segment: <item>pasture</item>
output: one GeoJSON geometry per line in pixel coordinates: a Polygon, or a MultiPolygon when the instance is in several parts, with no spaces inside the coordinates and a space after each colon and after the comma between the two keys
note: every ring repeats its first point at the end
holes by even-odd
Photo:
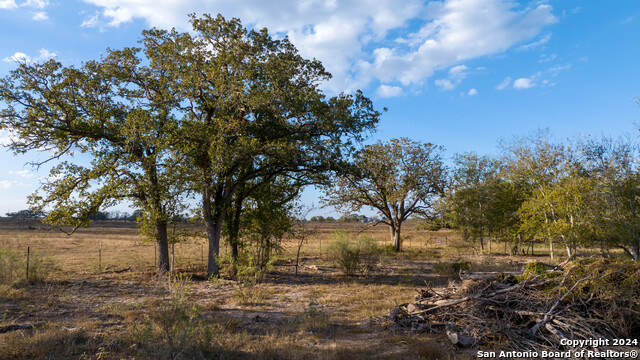
{"type": "MultiPolygon", "coordinates": [[[[370,271],[351,276],[343,275],[326,252],[336,228],[376,239],[382,248],[389,243],[389,233],[385,225],[366,229],[364,224],[344,223],[311,223],[306,225],[314,231],[302,245],[298,273],[294,274],[297,244],[295,239],[284,239],[267,272],[259,281],[249,277],[232,279],[223,271],[220,278],[205,279],[206,242],[195,237],[174,246],[174,274],[168,279],[155,277],[153,243],[143,241],[133,223],[119,222],[98,223],[71,236],[35,221],[18,223],[3,219],[0,235],[0,248],[22,255],[29,246],[32,265],[36,261],[39,280],[23,281],[0,285],[0,327],[19,324],[39,324],[33,328],[0,334],[0,358],[82,358],[93,359],[150,358],[291,359],[401,359],[475,358],[475,352],[455,349],[444,336],[415,333],[397,327],[384,317],[397,305],[413,301],[417,289],[425,286],[442,287],[453,281],[451,274],[433,272],[435,264],[467,260],[475,271],[514,270],[534,258],[543,261],[541,248],[536,250],[537,257],[494,255],[476,255],[451,231],[430,232],[416,229],[410,224],[404,231],[404,251],[400,253],[384,252],[370,271]]],[[[220,254],[226,254],[229,249],[223,247],[220,254]]]]}

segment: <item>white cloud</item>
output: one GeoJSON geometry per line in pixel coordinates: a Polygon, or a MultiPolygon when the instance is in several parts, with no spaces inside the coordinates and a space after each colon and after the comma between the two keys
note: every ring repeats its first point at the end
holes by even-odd
{"type": "Polygon", "coordinates": [[[549,62],[554,60],[557,58],[557,54],[555,53],[551,53],[553,54],[544,54],[540,55],[538,62],[540,63],[549,62]]]}
{"type": "Polygon", "coordinates": [[[35,12],[32,17],[33,20],[40,21],[46,20],[48,19],[48,15],[43,11],[38,11],[40,12],[35,12]]]}
{"type": "Polygon", "coordinates": [[[39,51],[38,57],[33,58],[21,52],[15,52],[12,56],[4,58],[3,61],[8,62],[29,62],[34,61],[38,62],[45,61],[52,58],[54,58],[58,55],[44,48],[39,51]]]}
{"type": "Polygon", "coordinates": [[[514,81],[513,86],[514,88],[519,90],[532,88],[532,87],[536,86],[536,85],[533,78],[519,78],[514,81]]]}
{"type": "Polygon", "coordinates": [[[511,77],[507,77],[499,84],[496,87],[497,90],[502,90],[508,87],[511,83],[512,78],[511,77]]]}
{"type": "MultiPolygon", "coordinates": [[[[40,10],[42,10],[49,6],[50,4],[48,0],[27,0],[19,4],[16,4],[15,0],[0,0],[0,9],[17,9],[18,7],[22,7],[40,10]]],[[[44,12],[40,11],[35,13],[33,17],[34,20],[43,20],[47,18],[44,12]],[[45,17],[44,19],[42,18],[43,14],[45,17]]]]}
{"type": "Polygon", "coordinates": [[[20,52],[16,52],[10,57],[5,57],[2,61],[9,62],[30,62],[31,58],[29,56],[24,53],[20,52]]]}
{"type": "Polygon", "coordinates": [[[46,60],[57,57],[57,54],[50,51],[44,48],[43,48],[39,51],[39,55],[38,59],[41,60],[46,60]]]}
{"type": "Polygon", "coordinates": [[[31,178],[35,175],[32,173],[31,174],[29,170],[22,170],[16,171],[10,170],[7,172],[11,175],[17,175],[21,177],[27,178],[31,178]]]}
{"type": "Polygon", "coordinates": [[[15,2],[15,0],[0,0],[0,9],[13,9],[17,8],[17,6],[15,2]]]}
{"type": "Polygon", "coordinates": [[[20,6],[27,7],[29,7],[39,9],[43,9],[49,5],[50,4],[48,0],[28,0],[20,4],[20,6]]]}
{"type": "Polygon", "coordinates": [[[405,84],[419,83],[425,78],[430,76],[435,70],[461,61],[504,51],[517,44],[535,37],[546,25],[555,22],[556,18],[551,13],[551,6],[542,4],[532,10],[524,11],[514,10],[514,3],[501,1],[450,0],[433,6],[436,8],[430,19],[419,32],[410,35],[420,40],[418,47],[404,51],[400,49],[387,49],[383,52],[375,53],[374,68],[377,76],[383,79],[398,80],[405,84]]]}
{"type": "Polygon", "coordinates": [[[448,72],[448,79],[439,79],[435,80],[435,84],[441,88],[441,90],[452,90],[458,85],[467,77],[468,73],[467,74],[468,67],[464,65],[459,65],[451,68],[448,72]]]}
{"type": "Polygon", "coordinates": [[[17,181],[9,180],[0,180],[0,189],[5,190],[7,190],[15,187],[24,185],[24,184],[17,181]]]}
{"type": "Polygon", "coordinates": [[[553,76],[555,76],[560,72],[571,69],[572,65],[571,64],[567,64],[565,65],[556,65],[546,70],[546,72],[552,75],[553,76]]]}
{"type": "Polygon", "coordinates": [[[523,45],[519,49],[526,50],[530,50],[538,47],[547,43],[551,38],[551,33],[547,34],[543,37],[536,41],[532,43],[523,45]]]}
{"type": "Polygon", "coordinates": [[[319,59],[334,76],[327,86],[332,91],[347,91],[366,86],[375,79],[384,83],[398,81],[406,86],[412,84],[422,85],[436,70],[452,66],[466,60],[501,52],[538,36],[547,25],[557,21],[549,5],[539,3],[526,8],[511,0],[450,0],[426,2],[418,0],[357,0],[341,2],[333,0],[283,0],[275,3],[258,0],[233,1],[211,0],[84,0],[101,8],[100,17],[86,17],[81,24],[85,27],[97,27],[102,19],[112,27],[137,19],[144,19],[152,26],[189,30],[186,13],[222,13],[226,18],[239,17],[246,26],[269,28],[270,32],[288,36],[305,57],[319,59]]]}
{"type": "Polygon", "coordinates": [[[403,88],[396,86],[382,85],[378,88],[377,92],[378,96],[385,98],[394,97],[400,96],[403,95],[403,88]]]}
{"type": "Polygon", "coordinates": [[[97,14],[95,14],[85,18],[81,24],[81,27],[90,28],[94,28],[99,26],[100,25],[99,18],[97,14]]]}
{"type": "Polygon", "coordinates": [[[12,139],[16,136],[10,132],[6,130],[0,130],[0,146],[6,146],[11,144],[12,143],[12,139]]]}
{"type": "Polygon", "coordinates": [[[469,96],[474,96],[478,94],[478,93],[477,89],[473,88],[469,90],[467,94],[469,96]]]}
{"type": "Polygon", "coordinates": [[[435,84],[441,88],[441,90],[451,90],[455,88],[455,85],[448,79],[437,79],[436,81],[435,79],[435,84]]]}
{"type": "MultiPolygon", "coordinates": [[[[560,72],[571,69],[572,65],[570,64],[566,64],[564,65],[556,65],[544,70],[539,71],[528,77],[518,78],[513,83],[513,88],[520,90],[527,89],[538,86],[545,87],[550,87],[555,85],[556,83],[548,79],[549,77],[553,78],[557,77],[560,72]]],[[[496,87],[496,89],[501,90],[509,86],[511,77],[507,77],[501,84],[496,87]]]]}

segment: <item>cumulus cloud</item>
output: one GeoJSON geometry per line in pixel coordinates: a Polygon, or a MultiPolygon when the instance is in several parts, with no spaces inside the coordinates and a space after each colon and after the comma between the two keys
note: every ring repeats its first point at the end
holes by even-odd
{"type": "Polygon", "coordinates": [[[469,96],[474,96],[478,94],[478,93],[477,89],[473,88],[469,90],[467,94],[469,96]]]}
{"type": "Polygon", "coordinates": [[[279,36],[288,36],[304,56],[318,58],[334,76],[327,86],[334,91],[347,91],[366,86],[372,81],[377,80],[386,83],[398,81],[405,86],[413,84],[420,85],[437,70],[456,65],[465,60],[501,52],[537,37],[544,28],[557,20],[550,5],[537,3],[527,8],[509,0],[450,0],[426,2],[418,0],[356,0],[345,2],[330,0],[283,0],[276,2],[266,2],[259,0],[232,1],[214,0],[186,0],[178,2],[171,0],[83,0],[100,8],[100,15],[86,17],[81,24],[85,27],[97,27],[101,22],[115,27],[135,19],[144,19],[151,26],[189,30],[186,13],[222,13],[226,18],[239,17],[245,25],[259,28],[266,27],[279,36]]]}
{"type": "Polygon", "coordinates": [[[514,88],[519,90],[532,88],[532,87],[536,86],[535,82],[533,77],[529,78],[519,78],[514,81],[513,86],[514,88]]]}
{"type": "Polygon", "coordinates": [[[0,9],[13,9],[17,8],[17,6],[15,2],[15,0],[0,0],[0,9]]]}
{"type": "Polygon", "coordinates": [[[0,0],[0,9],[5,9],[12,10],[20,8],[25,8],[31,10],[32,14],[32,19],[36,21],[43,21],[49,18],[47,14],[44,10],[51,3],[47,0],[29,0],[23,1],[18,4],[13,0],[0,0]]]}
{"type": "Polygon", "coordinates": [[[57,57],[57,54],[46,49],[42,48],[39,52],[39,54],[37,57],[33,58],[25,53],[19,52],[14,53],[12,56],[3,58],[3,61],[8,62],[28,62],[35,61],[39,62],[48,60],[49,59],[57,57]]]}
{"type": "Polygon", "coordinates": [[[435,70],[461,61],[504,51],[517,44],[535,37],[545,26],[556,21],[549,5],[543,4],[529,10],[517,11],[511,2],[497,1],[451,0],[440,3],[434,3],[430,20],[416,33],[408,35],[416,39],[417,47],[408,49],[380,49],[375,55],[373,66],[375,72],[381,79],[397,80],[406,85],[420,83],[423,79],[432,75],[435,70]]]}
{"type": "Polygon", "coordinates": [[[378,88],[377,92],[378,96],[385,98],[401,96],[403,94],[403,90],[401,87],[397,86],[382,85],[378,88]]]}
{"type": "MultiPolygon", "coordinates": [[[[556,65],[546,69],[539,71],[528,77],[517,78],[513,83],[513,88],[520,90],[529,89],[537,86],[546,87],[554,86],[556,83],[549,79],[557,77],[559,73],[571,69],[572,65],[570,64],[566,64],[562,65],[556,65]]],[[[503,82],[495,88],[499,90],[503,90],[510,85],[511,78],[507,77],[503,82]]]]}
{"type": "Polygon", "coordinates": [[[39,21],[43,21],[48,19],[48,15],[43,11],[38,11],[40,12],[35,12],[32,17],[33,20],[39,21]]]}
{"type": "Polygon", "coordinates": [[[12,56],[3,58],[3,61],[8,62],[29,62],[31,61],[31,57],[30,57],[24,53],[20,52],[15,52],[12,56]]]}
{"type": "Polygon", "coordinates": [[[458,85],[467,77],[468,73],[468,67],[464,65],[459,65],[451,68],[448,72],[448,79],[439,79],[435,80],[435,84],[441,88],[441,90],[452,90],[458,85]]]}
{"type": "Polygon", "coordinates": [[[27,7],[35,8],[38,9],[42,9],[46,8],[50,4],[48,0],[28,0],[20,4],[20,6],[27,7]]]}

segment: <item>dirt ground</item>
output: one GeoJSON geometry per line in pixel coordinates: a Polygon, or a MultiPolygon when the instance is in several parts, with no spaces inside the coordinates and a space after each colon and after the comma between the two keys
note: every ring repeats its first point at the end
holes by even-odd
{"type": "MultiPolygon", "coordinates": [[[[261,282],[228,279],[225,275],[215,279],[204,279],[203,243],[197,240],[176,246],[176,276],[171,280],[156,278],[153,271],[154,246],[142,241],[131,226],[106,226],[90,228],[71,236],[34,224],[15,226],[1,223],[0,248],[20,250],[29,245],[30,251],[52,261],[54,266],[45,280],[0,288],[0,326],[46,322],[31,329],[0,334],[0,358],[89,358],[93,359],[148,358],[191,358],[188,352],[163,352],[154,347],[158,344],[180,344],[179,335],[200,336],[200,330],[189,328],[190,322],[214,327],[215,358],[296,359],[397,359],[459,359],[475,358],[475,351],[457,349],[442,335],[415,333],[397,327],[384,318],[396,305],[411,301],[419,288],[429,285],[435,287],[448,285],[451,278],[433,272],[434,263],[464,256],[467,251],[442,243],[452,234],[407,233],[414,241],[403,254],[383,256],[373,271],[355,276],[344,276],[321,249],[330,239],[329,229],[320,232],[304,246],[297,276],[292,244],[288,245],[261,282]],[[184,329],[176,328],[180,318],[168,318],[173,324],[166,325],[166,311],[177,309],[166,305],[179,303],[189,307],[185,311],[190,314],[184,329]]],[[[528,260],[521,257],[488,256],[473,258],[480,267],[514,268],[528,260]]],[[[370,231],[385,242],[386,229],[370,231]]]]}

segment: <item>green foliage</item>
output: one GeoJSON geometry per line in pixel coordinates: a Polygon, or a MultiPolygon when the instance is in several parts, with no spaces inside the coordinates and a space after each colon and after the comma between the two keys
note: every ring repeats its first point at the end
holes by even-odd
{"type": "Polygon", "coordinates": [[[34,211],[30,209],[24,209],[26,210],[22,210],[15,212],[6,213],[6,216],[11,218],[18,219],[24,219],[33,218],[31,219],[41,218],[45,216],[46,215],[44,212],[40,211],[34,211]]]}
{"type": "Polygon", "coordinates": [[[26,252],[20,252],[5,248],[0,248],[0,284],[14,284],[22,281],[35,282],[44,281],[55,268],[53,260],[42,256],[32,251],[29,257],[29,278],[26,280],[26,252]]]}
{"type": "Polygon", "coordinates": [[[454,157],[455,167],[453,173],[451,185],[444,200],[438,204],[443,217],[442,221],[458,231],[462,234],[463,241],[470,245],[477,251],[477,245],[479,242],[481,252],[485,249],[484,239],[497,236],[510,236],[518,222],[517,211],[522,201],[522,196],[515,184],[506,181],[501,173],[498,160],[487,156],[479,156],[474,153],[459,154],[454,157]]]}
{"type": "MultiPolygon", "coordinates": [[[[279,181],[288,183],[296,194],[305,184],[324,182],[328,171],[355,150],[355,143],[362,141],[378,122],[380,114],[360,91],[328,98],[319,89],[317,84],[331,77],[319,61],[302,58],[289,39],[273,39],[265,28],[258,31],[245,29],[239,20],[204,14],[201,18],[191,15],[192,32],[184,32],[150,29],[142,32],[142,47],[108,51],[105,57],[76,67],[66,66],[54,59],[41,63],[25,62],[0,81],[0,98],[7,105],[0,110],[0,128],[9,128],[18,138],[10,147],[16,154],[40,149],[50,151],[49,160],[70,159],[59,163],[51,170],[50,179],[29,199],[35,211],[51,208],[46,221],[55,225],[87,226],[100,210],[127,200],[143,211],[138,218],[142,234],[158,241],[160,251],[159,272],[168,270],[167,225],[183,213],[191,195],[201,195],[201,218],[205,224],[210,245],[208,274],[218,275],[217,259],[223,224],[238,196],[250,197],[279,181]],[[77,163],[76,153],[84,153],[91,159],[89,163],[77,163]]],[[[254,257],[263,267],[268,259],[266,251],[254,257]]],[[[274,236],[274,228],[260,232],[266,237],[274,236]]],[[[282,229],[278,218],[272,223],[282,229]]]]}
{"type": "Polygon", "coordinates": [[[471,266],[471,262],[467,261],[457,261],[455,262],[436,262],[433,269],[434,273],[439,275],[446,276],[452,279],[456,280],[460,280],[459,274],[461,270],[469,270],[471,266]]]}
{"type": "Polygon", "coordinates": [[[376,240],[368,237],[361,237],[357,239],[353,239],[352,235],[347,230],[334,230],[333,241],[329,244],[328,251],[333,261],[335,261],[341,271],[346,275],[352,276],[359,272],[365,272],[373,270],[378,262],[381,251],[376,240]]]}
{"type": "Polygon", "coordinates": [[[401,243],[400,232],[402,224],[413,214],[432,215],[432,207],[435,200],[443,193],[446,183],[446,170],[442,158],[442,148],[429,143],[422,143],[403,138],[391,140],[385,143],[381,142],[366,146],[354,155],[352,163],[343,169],[333,182],[326,189],[326,196],[323,202],[327,205],[331,205],[350,213],[360,211],[362,207],[373,207],[384,217],[381,222],[390,226],[392,230],[391,238],[399,252],[401,243]]]}
{"type": "Polygon", "coordinates": [[[524,268],[523,278],[529,278],[534,276],[543,274],[546,272],[546,268],[544,264],[536,261],[532,261],[534,262],[527,263],[524,268]]]}

